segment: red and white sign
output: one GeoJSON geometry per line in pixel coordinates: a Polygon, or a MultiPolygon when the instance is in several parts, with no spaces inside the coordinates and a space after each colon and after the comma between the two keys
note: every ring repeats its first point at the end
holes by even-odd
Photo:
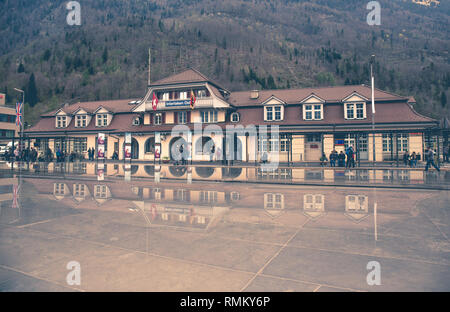
{"type": "Polygon", "coordinates": [[[155,92],[153,92],[152,104],[152,108],[155,112],[157,109],[158,101],[158,97],[157,99],[155,92]]]}

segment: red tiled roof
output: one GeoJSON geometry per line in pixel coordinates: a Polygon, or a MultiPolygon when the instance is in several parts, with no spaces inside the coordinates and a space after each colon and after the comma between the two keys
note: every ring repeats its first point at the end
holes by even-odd
{"type": "MultiPolygon", "coordinates": [[[[239,109],[240,117],[240,124],[247,125],[253,124],[257,125],[261,124],[276,125],[297,125],[301,126],[312,125],[322,125],[345,124],[350,125],[355,124],[366,124],[371,122],[372,116],[370,105],[367,105],[367,118],[360,120],[348,120],[344,118],[344,104],[329,104],[324,107],[324,120],[310,121],[303,120],[302,106],[286,106],[284,113],[284,120],[280,122],[264,122],[264,110],[259,107],[247,107],[239,109]]],[[[414,111],[406,102],[387,102],[385,103],[377,103],[376,107],[375,122],[380,123],[433,122],[434,119],[423,116],[414,111]]]]}
{"type": "Polygon", "coordinates": [[[188,69],[188,70],[159,80],[150,84],[153,86],[153,85],[174,84],[182,83],[197,82],[205,82],[210,81],[208,78],[196,70],[194,69],[188,69]]]}
{"type": "MultiPolygon", "coordinates": [[[[371,98],[371,89],[369,86],[361,85],[351,85],[347,86],[341,86],[317,88],[290,89],[264,90],[259,91],[259,96],[256,100],[250,98],[251,91],[247,91],[231,92],[228,102],[234,106],[254,106],[262,103],[273,95],[274,96],[282,100],[288,104],[297,104],[304,99],[313,93],[327,102],[338,102],[355,92],[369,99],[371,98]]],[[[391,100],[401,100],[406,98],[376,89],[375,90],[374,94],[376,101],[391,100]]]]}
{"type": "Polygon", "coordinates": [[[68,127],[64,128],[55,128],[55,118],[48,117],[44,117],[39,120],[38,123],[29,129],[25,131],[29,133],[34,132],[41,132],[46,131],[56,132],[79,131],[99,131],[97,132],[106,131],[121,131],[129,127],[133,127],[132,124],[132,120],[140,114],[132,113],[127,114],[116,114],[114,115],[110,124],[108,127],[95,127],[95,118],[92,118],[89,124],[85,127],[79,128],[75,127],[75,118],[72,119],[68,127]]]}
{"type": "Polygon", "coordinates": [[[100,101],[80,102],[68,105],[68,106],[60,108],[44,114],[41,116],[52,116],[61,109],[68,114],[72,114],[80,108],[84,109],[87,113],[92,113],[100,107],[102,107],[113,113],[122,112],[128,112],[135,106],[128,103],[139,100],[140,99],[123,99],[121,100],[112,100],[100,101]]]}

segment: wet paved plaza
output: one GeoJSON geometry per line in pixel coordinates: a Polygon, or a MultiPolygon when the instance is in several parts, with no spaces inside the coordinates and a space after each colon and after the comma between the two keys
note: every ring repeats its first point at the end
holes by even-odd
{"type": "Polygon", "coordinates": [[[275,173],[259,172],[254,169],[137,165],[133,167],[109,164],[105,167],[92,164],[58,168],[52,164],[48,166],[7,169],[4,164],[0,172],[0,291],[450,291],[450,219],[448,181],[445,174],[392,170],[327,172],[323,169],[280,170],[275,173]],[[380,264],[381,285],[368,285],[367,276],[370,272],[366,265],[372,260],[380,264]],[[73,260],[80,264],[80,285],[69,285],[65,279],[70,271],[66,265],[73,260]]]}

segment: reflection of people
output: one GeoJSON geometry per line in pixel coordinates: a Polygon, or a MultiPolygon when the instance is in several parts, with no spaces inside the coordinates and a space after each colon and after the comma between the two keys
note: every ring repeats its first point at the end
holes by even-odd
{"type": "Polygon", "coordinates": [[[210,160],[212,163],[213,159],[215,152],[215,146],[213,143],[210,151],[210,160]]]}
{"type": "Polygon", "coordinates": [[[181,164],[184,165],[185,163],[184,150],[184,146],[182,143],[179,148],[179,151],[181,159],[181,164]]]}

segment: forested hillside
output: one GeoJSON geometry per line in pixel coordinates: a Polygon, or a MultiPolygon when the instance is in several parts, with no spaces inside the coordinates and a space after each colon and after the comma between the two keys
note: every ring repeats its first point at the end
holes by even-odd
{"type": "Polygon", "coordinates": [[[222,1],[200,0],[79,0],[81,7],[81,26],[69,26],[66,22],[66,1],[22,0],[0,0],[0,92],[6,93],[10,105],[16,100],[15,86],[27,90],[26,120],[33,124],[40,113],[53,109],[66,102],[72,103],[77,101],[142,97],[145,93],[147,78],[148,48],[152,50],[152,80],[156,80],[189,67],[194,67],[232,91],[257,88],[262,89],[369,83],[369,61],[371,53],[376,55],[375,73],[377,87],[403,95],[412,95],[417,99],[417,111],[437,118],[450,115],[449,102],[450,67],[449,56],[450,2],[446,1],[428,7],[405,0],[381,0],[381,26],[369,26],[366,22],[368,0],[318,0],[302,1],[232,0],[222,1]]]}

